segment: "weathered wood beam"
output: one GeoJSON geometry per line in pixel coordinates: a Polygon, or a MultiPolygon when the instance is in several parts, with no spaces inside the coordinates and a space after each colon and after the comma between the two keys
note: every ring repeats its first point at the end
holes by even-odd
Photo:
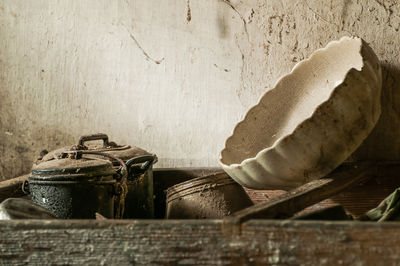
{"type": "Polygon", "coordinates": [[[344,190],[361,182],[365,181],[373,176],[377,173],[377,163],[363,162],[365,163],[348,164],[342,165],[333,172],[324,178],[312,181],[281,195],[264,202],[255,205],[242,210],[225,219],[225,222],[230,223],[238,223],[253,219],[280,218],[278,217],[285,218],[289,217],[305,208],[337,194],[344,190]]]}
{"type": "Polygon", "coordinates": [[[34,221],[0,221],[0,264],[81,265],[195,265],[263,265],[267,264],[278,265],[366,265],[396,265],[400,259],[400,247],[397,242],[400,237],[400,223],[342,222],[289,221],[275,220],[253,220],[242,224],[241,234],[224,235],[222,229],[224,225],[221,220],[188,220],[184,222],[175,220],[155,221],[110,220],[104,221],[34,221]]]}

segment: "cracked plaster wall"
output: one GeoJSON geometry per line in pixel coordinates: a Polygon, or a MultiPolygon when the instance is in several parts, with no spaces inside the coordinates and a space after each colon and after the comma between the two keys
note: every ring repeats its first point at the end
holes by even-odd
{"type": "Polygon", "coordinates": [[[400,142],[397,137],[400,133],[400,91],[399,50],[400,6],[397,1],[347,0],[320,1],[316,0],[301,1],[283,0],[264,1],[214,0],[115,0],[61,1],[39,0],[32,1],[14,0],[0,0],[0,179],[17,176],[30,170],[31,162],[42,148],[52,149],[75,142],[80,135],[96,132],[107,132],[115,142],[137,145],[159,155],[158,167],[201,166],[217,166],[218,154],[234,126],[263,93],[273,86],[278,78],[289,71],[295,63],[307,57],[315,50],[344,35],[357,35],[368,41],[381,60],[384,68],[383,112],[377,128],[354,155],[353,159],[377,158],[382,159],[400,159],[400,142]]]}

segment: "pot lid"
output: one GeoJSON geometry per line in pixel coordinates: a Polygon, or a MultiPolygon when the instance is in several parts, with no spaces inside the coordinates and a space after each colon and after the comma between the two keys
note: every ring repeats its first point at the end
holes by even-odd
{"type": "Polygon", "coordinates": [[[32,171],[32,177],[40,177],[41,179],[46,177],[61,176],[78,177],[80,176],[85,177],[89,177],[107,175],[112,175],[116,173],[110,161],[101,159],[89,158],[85,155],[82,156],[62,158],[61,157],[34,165],[32,171]]]}
{"type": "MultiPolygon", "coordinates": [[[[90,135],[80,137],[78,144],[73,146],[66,146],[62,148],[57,149],[46,154],[41,158],[39,158],[38,163],[43,162],[49,161],[59,157],[62,152],[73,150],[80,150],[97,151],[109,154],[114,156],[124,161],[126,161],[134,157],[146,155],[154,155],[140,148],[134,146],[124,145],[119,145],[114,142],[110,142],[108,136],[102,133],[90,135]],[[88,141],[102,140],[104,142],[101,144],[87,143],[88,141]]],[[[102,158],[101,156],[95,155],[86,155],[87,158],[102,158]]]]}

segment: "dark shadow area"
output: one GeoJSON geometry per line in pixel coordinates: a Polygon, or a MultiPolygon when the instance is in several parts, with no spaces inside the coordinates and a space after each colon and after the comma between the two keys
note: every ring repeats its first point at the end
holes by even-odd
{"type": "Polygon", "coordinates": [[[382,78],[383,82],[382,87],[382,112],[376,126],[369,136],[364,141],[360,147],[351,155],[349,159],[351,161],[368,160],[400,160],[400,76],[400,69],[390,64],[382,63],[382,78]]]}

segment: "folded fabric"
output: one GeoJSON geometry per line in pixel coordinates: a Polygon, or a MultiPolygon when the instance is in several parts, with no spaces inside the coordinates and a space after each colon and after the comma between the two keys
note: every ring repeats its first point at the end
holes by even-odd
{"type": "Polygon", "coordinates": [[[376,208],[372,209],[359,218],[359,220],[369,220],[381,222],[382,221],[393,221],[400,220],[400,188],[398,188],[380,203],[376,208]]]}
{"type": "Polygon", "coordinates": [[[0,203],[0,220],[28,219],[56,219],[57,217],[51,212],[43,207],[38,205],[34,203],[29,199],[17,198],[10,198],[0,203]]]}

